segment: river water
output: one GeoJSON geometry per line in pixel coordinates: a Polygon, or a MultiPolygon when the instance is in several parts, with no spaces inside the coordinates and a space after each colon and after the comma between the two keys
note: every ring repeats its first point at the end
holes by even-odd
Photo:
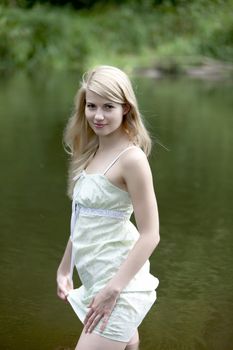
{"type": "MultiPolygon", "coordinates": [[[[134,81],[141,111],[154,138],[154,150],[150,159],[159,209],[161,241],[151,258],[151,271],[161,280],[157,292],[158,300],[140,327],[141,350],[233,350],[233,234],[233,172],[232,151],[233,147],[232,82],[201,81],[184,78],[155,80],[136,76],[134,81]]],[[[61,141],[64,126],[71,112],[74,94],[79,85],[80,76],[71,73],[53,74],[38,72],[35,77],[18,74],[11,78],[0,78],[0,110],[1,208],[0,215],[1,229],[0,242],[1,246],[0,263],[1,274],[0,331],[0,348],[4,350],[22,349],[45,350],[74,349],[82,327],[70,306],[60,301],[56,295],[56,271],[69,235],[70,202],[66,195],[67,159],[61,141]]],[[[79,279],[75,276],[76,286],[79,279]]]]}

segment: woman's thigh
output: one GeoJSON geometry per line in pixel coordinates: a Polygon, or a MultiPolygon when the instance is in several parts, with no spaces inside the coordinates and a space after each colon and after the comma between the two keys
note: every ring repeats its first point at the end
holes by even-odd
{"type": "Polygon", "coordinates": [[[134,335],[130,340],[127,345],[127,346],[136,345],[134,344],[139,344],[139,337],[138,328],[134,335]]]}
{"type": "Polygon", "coordinates": [[[126,347],[127,343],[118,341],[111,340],[107,338],[94,333],[85,333],[83,329],[80,337],[75,349],[76,350],[110,350],[108,349],[115,350],[124,350],[126,347]]]}

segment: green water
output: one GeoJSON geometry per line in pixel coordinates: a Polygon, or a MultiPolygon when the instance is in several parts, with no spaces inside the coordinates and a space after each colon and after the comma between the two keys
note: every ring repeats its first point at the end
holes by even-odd
{"type": "MultiPolygon", "coordinates": [[[[161,242],[151,258],[151,270],[160,280],[157,301],[140,328],[141,350],[233,350],[233,344],[233,238],[232,234],[233,224],[233,174],[232,151],[233,147],[232,82],[205,82],[186,79],[172,80],[159,80],[136,78],[135,82],[142,113],[146,116],[147,124],[155,138],[154,152],[150,160],[153,172],[159,209],[161,242]]],[[[61,258],[69,235],[70,203],[65,194],[67,161],[61,142],[63,129],[72,107],[72,102],[80,77],[70,73],[55,75],[38,72],[37,77],[27,77],[19,74],[13,78],[0,79],[0,153],[1,209],[0,213],[1,231],[0,240],[1,248],[0,261],[1,283],[0,320],[0,348],[4,350],[20,349],[51,350],[74,349],[82,327],[70,306],[60,301],[56,295],[56,270],[61,258]]]]}

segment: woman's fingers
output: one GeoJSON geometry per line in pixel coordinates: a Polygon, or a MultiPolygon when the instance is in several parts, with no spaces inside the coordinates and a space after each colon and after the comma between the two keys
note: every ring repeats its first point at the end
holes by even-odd
{"type": "Polygon", "coordinates": [[[67,290],[64,286],[60,285],[58,287],[58,291],[65,295],[67,295],[68,294],[67,290]]]}
{"type": "Polygon", "coordinates": [[[67,294],[62,291],[58,289],[58,290],[57,294],[59,298],[65,301],[67,296],[67,294]]]}
{"type": "Polygon", "coordinates": [[[92,331],[96,326],[102,318],[104,318],[103,319],[101,323],[100,331],[104,330],[106,326],[110,316],[115,306],[117,297],[111,293],[107,290],[104,289],[98,293],[92,300],[90,304],[87,307],[91,309],[87,312],[84,322],[84,329],[86,333],[92,331]]]}
{"type": "Polygon", "coordinates": [[[102,322],[100,327],[100,331],[103,332],[106,327],[108,321],[110,316],[111,315],[107,314],[103,317],[102,322]]]}
{"type": "Polygon", "coordinates": [[[90,310],[85,319],[84,324],[85,332],[88,333],[92,332],[93,328],[94,329],[101,319],[102,319],[102,322],[100,328],[101,333],[105,329],[111,313],[108,312],[108,313],[101,312],[97,313],[96,311],[92,310],[90,310]]]}
{"type": "Polygon", "coordinates": [[[84,320],[84,325],[86,325],[86,323],[87,323],[89,319],[92,315],[94,313],[94,309],[91,308],[87,314],[84,320]]]}
{"type": "Polygon", "coordinates": [[[68,295],[68,291],[66,287],[62,284],[59,284],[58,287],[58,294],[66,296],[68,295]]]}
{"type": "Polygon", "coordinates": [[[97,325],[101,319],[102,317],[102,315],[97,315],[93,322],[89,328],[88,332],[90,332],[91,334],[92,331],[97,325]]]}
{"type": "Polygon", "coordinates": [[[63,301],[67,303],[68,303],[67,298],[69,291],[73,289],[73,281],[71,277],[66,275],[61,274],[58,274],[57,277],[56,281],[57,283],[57,296],[63,301]]]}
{"type": "Polygon", "coordinates": [[[93,313],[91,317],[89,319],[85,326],[85,332],[87,333],[91,333],[92,331],[96,326],[99,322],[103,315],[101,314],[99,314],[93,313]]]}

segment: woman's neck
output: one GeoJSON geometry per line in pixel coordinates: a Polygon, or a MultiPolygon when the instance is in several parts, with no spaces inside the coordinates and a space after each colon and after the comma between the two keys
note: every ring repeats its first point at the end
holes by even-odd
{"type": "Polygon", "coordinates": [[[131,144],[133,143],[131,142],[130,141],[128,135],[124,132],[121,133],[108,135],[107,136],[99,137],[99,148],[98,146],[99,151],[107,151],[111,149],[122,149],[126,147],[131,144]]]}

